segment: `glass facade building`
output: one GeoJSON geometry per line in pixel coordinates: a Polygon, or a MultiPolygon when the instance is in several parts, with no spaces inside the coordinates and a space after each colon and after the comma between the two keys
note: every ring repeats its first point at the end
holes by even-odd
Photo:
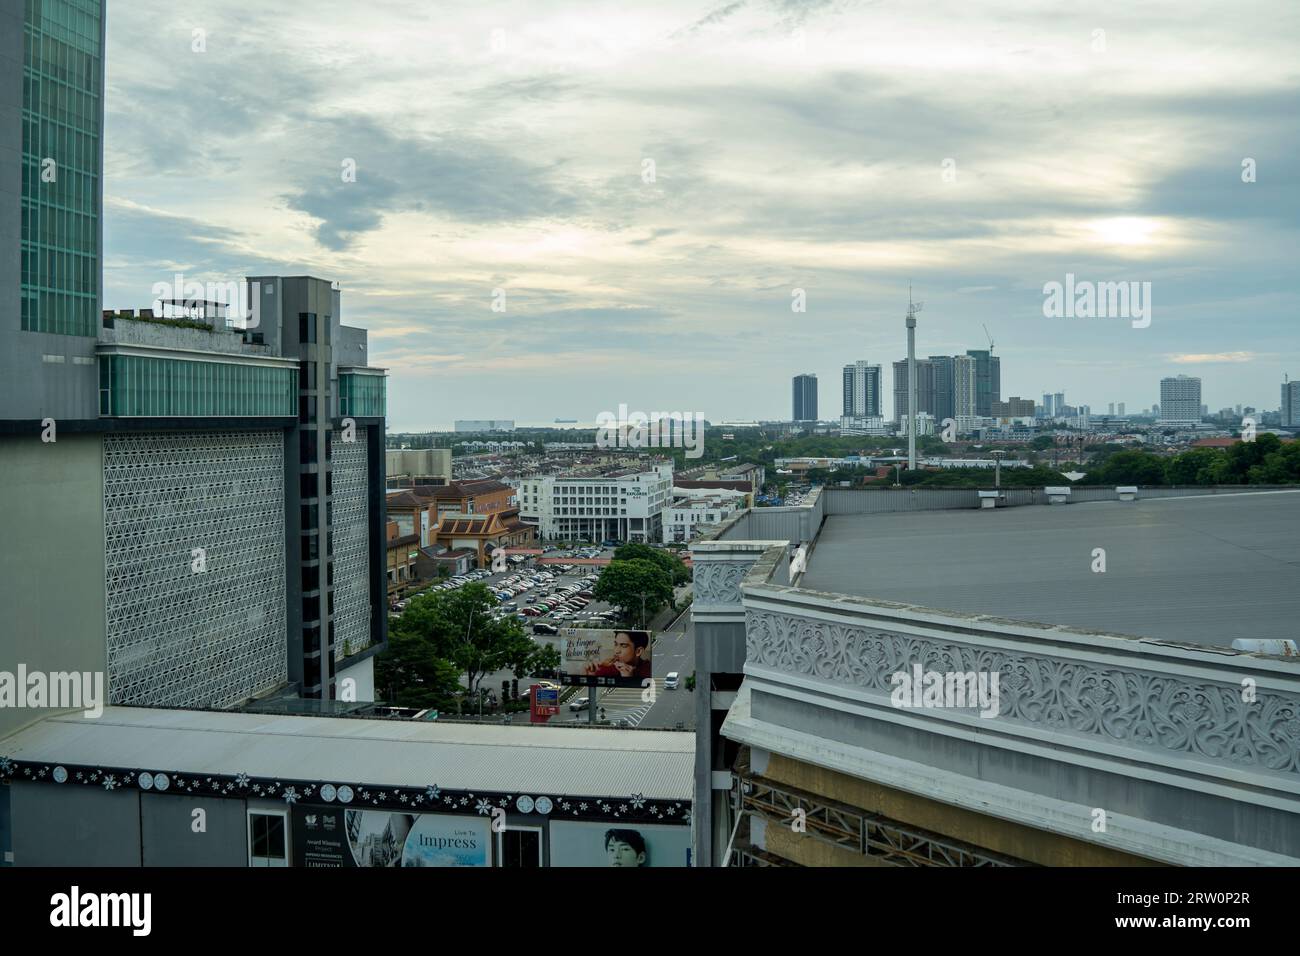
{"type": "Polygon", "coordinates": [[[22,330],[85,336],[96,335],[100,276],[99,190],[102,169],[101,124],[101,0],[25,0],[22,131],[21,266],[20,310],[22,330]]]}
{"type": "Polygon", "coordinates": [[[339,373],[339,417],[384,417],[386,412],[386,384],[384,375],[369,374],[339,373]]]}
{"type": "Polygon", "coordinates": [[[279,367],[245,364],[178,360],[133,355],[114,354],[99,356],[100,390],[100,415],[115,417],[246,417],[295,416],[298,370],[291,366],[279,367]]]}

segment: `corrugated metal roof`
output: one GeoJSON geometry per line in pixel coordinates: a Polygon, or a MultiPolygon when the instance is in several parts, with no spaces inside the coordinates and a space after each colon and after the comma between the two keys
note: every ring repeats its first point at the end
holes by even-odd
{"type": "Polygon", "coordinates": [[[0,741],[0,753],[16,760],[154,769],[174,773],[246,774],[287,779],[360,782],[393,787],[435,785],[450,789],[602,796],[641,794],[650,799],[690,800],[693,796],[694,735],[688,732],[585,729],[275,715],[120,707],[107,707],[98,719],[87,719],[79,713],[51,716],[0,741]]]}

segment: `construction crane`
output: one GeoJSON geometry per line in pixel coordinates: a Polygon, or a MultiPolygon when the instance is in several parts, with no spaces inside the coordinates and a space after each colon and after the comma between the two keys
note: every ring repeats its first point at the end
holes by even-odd
{"type": "Polygon", "coordinates": [[[992,354],[995,344],[988,330],[987,325],[982,323],[985,332],[988,339],[989,345],[989,352],[991,356],[992,354]]]}

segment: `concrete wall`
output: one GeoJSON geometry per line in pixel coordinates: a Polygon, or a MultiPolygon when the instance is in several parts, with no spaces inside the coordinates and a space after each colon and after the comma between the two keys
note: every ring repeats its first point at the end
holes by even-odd
{"type": "Polygon", "coordinates": [[[245,867],[248,863],[246,802],[237,800],[141,793],[140,798],[140,825],[142,861],[144,866],[202,866],[245,867]],[[196,832],[195,810],[202,810],[202,832],[196,832]]]}
{"type": "Polygon", "coordinates": [[[140,844],[140,790],[120,787],[110,792],[96,788],[61,788],[50,785],[15,782],[10,785],[15,866],[106,866],[137,867],[141,865],[140,844]]]}
{"type": "MultiPolygon", "coordinates": [[[[21,662],[30,670],[96,672],[101,674],[106,670],[102,439],[99,435],[65,434],[46,444],[37,437],[0,436],[0,486],[6,499],[0,511],[0,602],[3,636],[0,640],[0,670],[14,672],[21,662]]],[[[0,739],[50,712],[4,708],[0,710],[0,739]]]]}

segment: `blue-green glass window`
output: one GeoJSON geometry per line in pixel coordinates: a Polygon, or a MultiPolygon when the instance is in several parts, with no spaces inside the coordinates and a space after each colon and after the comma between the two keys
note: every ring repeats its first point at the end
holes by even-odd
{"type": "Polygon", "coordinates": [[[292,416],[296,413],[297,368],[181,360],[129,355],[100,356],[100,415],[119,417],[209,417],[292,416]]]}
{"type": "Polygon", "coordinates": [[[339,377],[339,417],[384,417],[386,413],[386,378],[381,375],[342,373],[339,377]]]}
{"type": "Polygon", "coordinates": [[[100,271],[98,190],[101,174],[100,82],[101,70],[100,25],[104,0],[27,0],[25,5],[23,74],[20,316],[23,330],[90,336],[96,335],[100,271]]]}

